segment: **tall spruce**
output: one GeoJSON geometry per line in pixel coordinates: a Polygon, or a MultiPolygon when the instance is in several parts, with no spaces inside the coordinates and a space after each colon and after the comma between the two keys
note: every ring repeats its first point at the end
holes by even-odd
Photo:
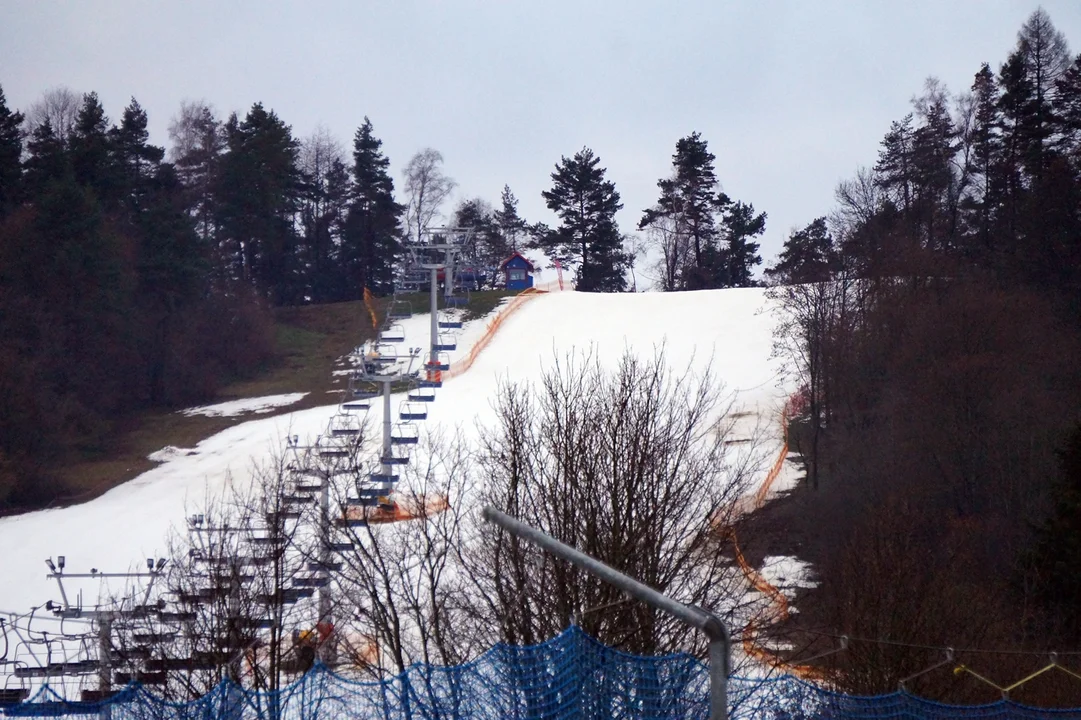
{"type": "Polygon", "coordinates": [[[390,160],[381,152],[382,141],[374,136],[372,121],[365,117],[364,122],[355,133],[353,147],[353,194],[348,208],[342,240],[342,263],[345,270],[349,298],[360,298],[365,287],[377,294],[387,294],[393,291],[393,268],[400,249],[400,223],[405,207],[394,200],[394,183],[388,171],[390,160]]]}
{"type": "Polygon", "coordinates": [[[777,284],[796,284],[826,281],[839,264],[838,254],[833,238],[828,229],[825,216],[816,219],[800,230],[792,232],[786,240],[776,263],[765,271],[766,277],[777,284]]]}
{"type": "Polygon", "coordinates": [[[552,189],[541,192],[548,208],[556,212],[562,224],[542,242],[551,254],[577,269],[576,289],[584,291],[619,292],[626,290],[625,272],[630,260],[622,249],[622,239],[614,215],[623,205],[612,181],[605,179],[606,168],[600,167],[600,159],[590,148],[584,148],[571,158],[563,157],[552,174],[552,189]]]}
{"type": "Polygon", "coordinates": [[[120,192],[123,199],[132,211],[137,212],[144,204],[144,198],[150,191],[150,183],[156,174],[165,153],[165,149],[149,144],[148,120],[147,115],[136,99],[132,98],[130,104],[125,108],[120,126],[110,131],[120,192]]]}
{"type": "Polygon", "coordinates": [[[673,173],[671,177],[659,180],[657,184],[661,191],[657,204],[644,212],[639,224],[639,229],[645,229],[664,220],[675,232],[686,236],[693,249],[693,266],[679,269],[679,287],[684,290],[715,286],[716,267],[710,267],[710,259],[718,256],[716,243],[718,238],[717,217],[729,204],[728,198],[717,190],[718,183],[714,167],[715,155],[708,150],[707,142],[696,132],[677,141],[673,158],[673,173]]]}
{"type": "Polygon", "coordinates": [[[765,230],[767,216],[765,212],[756,214],[753,205],[736,201],[728,206],[723,215],[724,244],[719,253],[719,263],[713,272],[719,287],[750,287],[754,285],[753,274],[754,268],[763,261],[759,254],[760,244],[753,239],[761,236],[765,230]]]}
{"type": "Polygon", "coordinates": [[[262,294],[276,304],[296,303],[302,298],[302,280],[300,276],[294,222],[301,186],[298,168],[298,144],[287,125],[273,112],[256,103],[241,123],[234,113],[225,127],[227,152],[222,159],[217,190],[219,225],[231,252],[235,276],[251,283],[262,294]]]}
{"type": "Polygon", "coordinates": [[[510,252],[518,251],[526,242],[527,230],[527,224],[520,216],[518,210],[519,202],[509,186],[505,185],[501,193],[500,208],[494,212],[493,219],[506,250],[510,252]]]}
{"type": "Polygon", "coordinates": [[[23,147],[21,126],[25,116],[8,108],[2,86],[0,86],[0,220],[19,202],[21,195],[21,178],[22,170],[21,163],[23,147]]]}

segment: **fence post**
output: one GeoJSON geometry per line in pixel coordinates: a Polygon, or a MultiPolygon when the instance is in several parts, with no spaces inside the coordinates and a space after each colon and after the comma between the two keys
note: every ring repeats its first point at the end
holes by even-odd
{"type": "Polygon", "coordinates": [[[482,511],[483,519],[522,539],[532,543],[560,558],[611,584],[639,600],[705,633],[709,640],[710,702],[710,720],[727,720],[727,682],[730,666],[730,637],[723,623],[717,616],[699,607],[689,606],[674,600],[601,562],[490,506],[485,506],[482,511]]]}

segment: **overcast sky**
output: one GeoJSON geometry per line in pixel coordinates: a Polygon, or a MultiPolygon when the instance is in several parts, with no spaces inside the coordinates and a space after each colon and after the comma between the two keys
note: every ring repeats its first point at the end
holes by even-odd
{"type": "MultiPolygon", "coordinates": [[[[936,75],[953,91],[966,90],[984,60],[997,70],[1036,3],[1010,0],[714,2],[498,2],[494,0],[427,2],[160,2],[0,0],[0,82],[12,107],[25,109],[48,88],[63,85],[80,92],[96,91],[114,120],[134,95],[149,113],[152,141],[167,146],[167,126],[183,99],[205,99],[223,116],[262,101],[304,138],[323,123],[347,146],[365,114],[370,117],[392,163],[398,188],[401,168],[416,150],[432,146],[443,153],[446,172],[460,183],[456,197],[480,196],[496,204],[503,184],[512,186],[526,220],[554,222],[540,195],[558,158],[588,145],[601,157],[626,206],[618,217],[625,232],[634,229],[643,209],[657,200],[656,179],[669,173],[676,139],[699,130],[717,157],[717,172],[726,193],[770,214],[762,253],[768,260],[778,252],[789,230],[831,210],[834,186],[861,165],[872,164],[890,121],[902,117],[927,76],[936,75]]],[[[1081,0],[1045,0],[1043,6],[1077,53],[1081,48],[1081,0]]]]}

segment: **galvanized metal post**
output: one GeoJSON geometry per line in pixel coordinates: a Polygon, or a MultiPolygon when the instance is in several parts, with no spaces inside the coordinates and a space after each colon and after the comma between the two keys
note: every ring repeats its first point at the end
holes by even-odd
{"type": "Polygon", "coordinates": [[[387,476],[392,473],[393,469],[388,461],[391,454],[392,441],[391,388],[392,382],[389,380],[382,380],[383,418],[382,455],[381,472],[387,476]]]}
{"type": "MultiPolygon", "coordinates": [[[[433,265],[430,272],[430,361],[433,363],[437,361],[438,353],[437,349],[438,343],[438,270],[437,266],[433,265]]],[[[449,281],[445,274],[445,282],[449,281]]]]}
{"type": "Polygon", "coordinates": [[[700,608],[678,602],[597,560],[488,505],[482,511],[483,519],[522,539],[530,542],[560,558],[611,584],[635,598],[704,632],[709,639],[710,703],[710,720],[724,720],[727,716],[727,680],[730,669],[731,640],[726,628],[717,616],[700,608]]]}

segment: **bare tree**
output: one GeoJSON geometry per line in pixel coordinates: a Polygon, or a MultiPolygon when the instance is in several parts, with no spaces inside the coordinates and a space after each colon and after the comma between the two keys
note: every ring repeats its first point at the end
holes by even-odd
{"type": "Polygon", "coordinates": [[[26,114],[25,130],[31,132],[47,121],[59,139],[66,140],[73,130],[78,113],[83,101],[81,95],[65,86],[58,86],[44,92],[41,99],[31,105],[26,114]]]}
{"type": "Polygon", "coordinates": [[[443,158],[441,153],[431,148],[426,148],[415,154],[410,160],[403,172],[407,205],[405,214],[406,236],[414,239],[419,242],[422,234],[440,214],[440,209],[456,187],[456,182],[442,173],[443,158]]]}
{"type": "MultiPolygon", "coordinates": [[[[644,361],[627,352],[614,372],[607,372],[593,356],[567,357],[545,374],[539,386],[503,384],[496,399],[496,425],[485,428],[478,466],[486,482],[482,495],[487,502],[677,599],[709,609],[728,619],[738,616],[748,593],[742,577],[725,558],[718,530],[734,522],[739,500],[759,459],[753,441],[736,453],[726,443],[734,431],[729,407],[708,370],[700,376],[673,376],[662,351],[644,361]]],[[[703,651],[699,637],[670,618],[622,596],[617,590],[501,531],[484,526],[464,559],[476,598],[475,607],[504,641],[516,644],[539,643],[574,622],[605,643],[634,652],[703,651]]]]}
{"type": "Polygon", "coordinates": [[[691,244],[690,237],[679,218],[671,216],[658,216],[645,229],[645,243],[659,251],[659,257],[656,264],[655,273],[660,288],[665,291],[673,291],[680,288],[683,271],[691,262],[691,244]]]}
{"type": "Polygon", "coordinates": [[[219,159],[225,148],[225,142],[222,124],[216,117],[213,108],[203,101],[185,100],[171,121],[168,131],[172,144],[169,155],[187,192],[187,206],[195,219],[197,230],[205,241],[211,241],[216,235],[216,227],[214,197],[214,185],[219,159]]]}

